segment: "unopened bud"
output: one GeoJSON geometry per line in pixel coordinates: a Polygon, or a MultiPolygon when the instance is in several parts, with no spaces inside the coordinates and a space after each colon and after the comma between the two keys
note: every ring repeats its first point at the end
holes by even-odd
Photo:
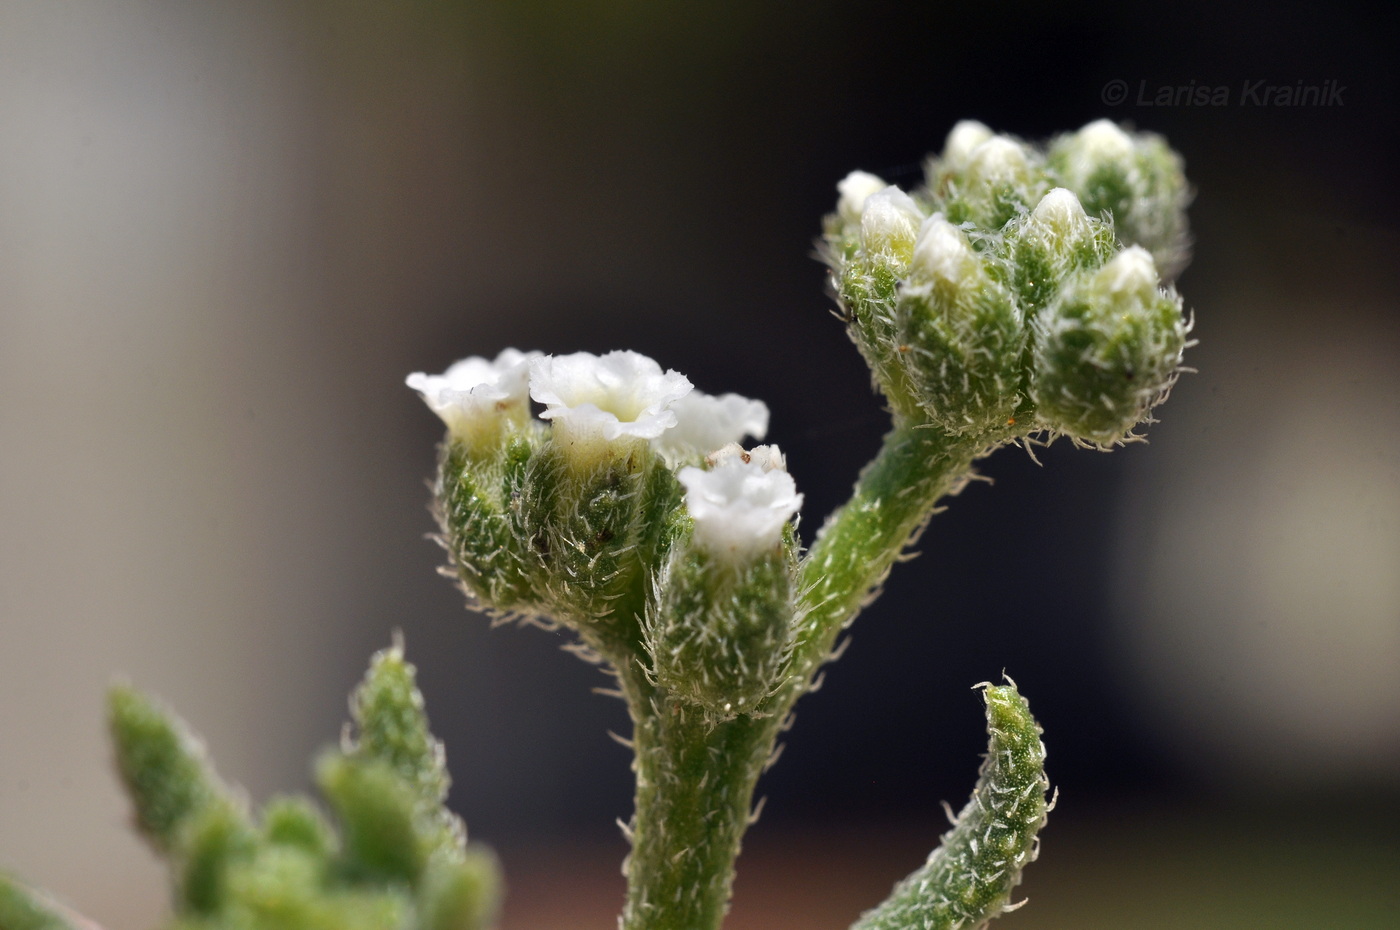
{"type": "Polygon", "coordinates": [[[915,202],[897,186],[891,185],[867,197],[864,203],[860,221],[862,247],[867,253],[891,252],[907,257],[924,216],[915,202]]]}
{"type": "Polygon", "coordinates": [[[1111,216],[1118,238],[1126,245],[1140,245],[1151,251],[1164,280],[1172,280],[1187,263],[1189,246],[1185,208],[1190,197],[1181,159],[1160,137],[1149,133],[1129,133],[1107,120],[1098,120],[1073,133],[1057,138],[1050,147],[1048,166],[1059,182],[1077,193],[1090,217],[1111,216]]]}
{"type": "Polygon", "coordinates": [[[1022,313],[1012,293],[972,249],[963,231],[937,214],[924,224],[914,251],[909,278],[901,288],[896,315],[903,348],[901,356],[922,408],[935,423],[956,434],[985,433],[1007,426],[1020,399],[1020,361],[1023,338],[1022,313]]]}
{"type": "Polygon", "coordinates": [[[1123,251],[1099,270],[1081,272],[1034,322],[1034,372],[1031,391],[1040,421],[1047,428],[1092,444],[1105,445],[1124,440],[1164,396],[1176,377],[1185,344],[1186,327],[1181,314],[1181,300],[1171,291],[1162,289],[1152,256],[1136,245],[1123,251]]]}

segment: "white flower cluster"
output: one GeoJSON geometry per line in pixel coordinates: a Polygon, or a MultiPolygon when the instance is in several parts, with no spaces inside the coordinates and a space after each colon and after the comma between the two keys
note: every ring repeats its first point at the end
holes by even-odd
{"type": "Polygon", "coordinates": [[[746,558],[777,543],[784,525],[799,509],[802,500],[776,446],[759,446],[746,453],[737,443],[746,437],[763,438],[770,418],[766,404],[734,394],[711,396],[695,390],[687,378],[634,351],[616,351],[600,356],[582,352],[558,357],[507,349],[492,362],[476,356],[456,363],[441,375],[411,374],[406,381],[447,425],[453,438],[470,443],[497,430],[503,413],[527,411],[526,396],[545,406],[540,418],[551,421],[557,441],[581,448],[628,439],[646,440],[673,464],[707,455],[708,469],[683,467],[677,476],[687,489],[686,500],[700,542],[715,551],[746,558]]]}
{"type": "Polygon", "coordinates": [[[684,467],[677,476],[686,489],[686,506],[694,522],[696,541],[712,553],[743,561],[779,544],[783,527],[800,509],[803,498],[785,467],[783,456],[776,446],[765,445],[746,451],[732,443],[707,458],[711,468],[684,467]]]}
{"type": "Polygon", "coordinates": [[[767,430],[769,414],[765,404],[732,393],[714,397],[693,389],[689,380],[673,370],[663,371],[654,360],[632,351],[616,351],[600,356],[584,352],[558,356],[507,349],[493,360],[473,356],[456,363],[440,376],[414,372],[405,380],[444,422],[454,438],[470,441],[507,414],[525,411],[527,397],[545,406],[541,418],[549,420],[572,441],[614,441],[628,437],[652,440],[660,451],[675,459],[700,456],[747,437],[762,439],[767,430]]]}

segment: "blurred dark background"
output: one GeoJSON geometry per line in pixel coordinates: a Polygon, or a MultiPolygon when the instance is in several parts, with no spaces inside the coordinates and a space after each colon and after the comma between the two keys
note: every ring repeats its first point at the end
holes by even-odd
{"type": "Polygon", "coordinates": [[[970,787],[985,738],[973,683],[1011,673],[1046,727],[1050,772],[1065,798],[1046,835],[1047,878],[1014,926],[1095,925],[1094,899],[1117,927],[1126,888],[1167,926],[1240,926],[1274,906],[1276,926],[1396,926],[1400,909],[1400,452],[1395,14],[1361,4],[923,4],[596,2],[0,2],[0,867],[19,869],[117,928],[150,925],[161,911],[160,878],[126,830],[101,735],[101,691],[120,675],[166,696],[208,740],[222,770],[256,797],[307,786],[307,758],[334,737],[368,653],[403,629],[474,837],[501,847],[528,909],[540,863],[621,856],[613,820],[630,814],[628,758],[604,733],[628,730],[622,705],[590,693],[601,675],[559,651],[560,635],[489,626],[439,577],[426,501],[440,426],[401,379],[509,345],[558,352],[635,348],[688,375],[702,390],[762,397],[805,500],[805,536],[840,502],[886,426],[862,363],[832,315],[812,246],[839,179],[857,167],[910,187],[958,118],[1036,139],[1107,116],[1169,137],[1194,183],[1196,258],[1179,282],[1201,343],[1151,439],[1108,456],[1071,449],[1003,450],[925,534],[919,559],[897,571],[819,693],[804,700],[746,857],[797,883],[870,845],[896,850],[869,897],[808,924],[784,911],[753,925],[843,927],[927,849],[970,787]],[[1340,87],[1323,106],[1273,107],[1263,87],[1340,87]],[[1145,104],[1180,87],[1225,88],[1225,105],[1145,104]],[[783,865],[791,836],[811,869],[783,865]]]}

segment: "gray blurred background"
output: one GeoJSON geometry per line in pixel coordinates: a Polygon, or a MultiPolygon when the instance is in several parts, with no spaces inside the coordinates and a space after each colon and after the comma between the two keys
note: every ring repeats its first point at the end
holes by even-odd
{"type": "Polygon", "coordinates": [[[441,427],[401,379],[509,345],[560,352],[633,347],[686,374],[702,389],[764,398],[807,504],[804,532],[842,499],[885,425],[861,362],[833,318],[811,245],[841,176],[858,167],[910,186],[955,119],[967,117],[1034,139],[1108,115],[1169,136],[1196,186],[1196,260],[1180,281],[1201,341],[1149,444],[1102,456],[1057,445],[1039,458],[1004,450],[925,535],[922,557],[900,570],[818,695],[806,699],[741,867],[734,926],[842,927],[917,861],[943,827],[938,802],[966,796],[984,737],[973,683],[1010,671],[1046,726],[1050,771],[1064,796],[1027,887],[1035,903],[1004,926],[1400,926],[1400,254],[1394,22],[1364,17],[1362,4],[1082,6],[683,2],[355,2],[0,0],[0,868],[15,869],[116,929],[154,926],[165,907],[162,873],[128,829],[102,731],[102,691],[123,677],[167,698],[207,739],[223,773],[256,799],[307,787],[308,759],[335,738],[368,654],[404,630],[473,835],[502,849],[513,883],[507,926],[552,927],[549,906],[567,905],[568,926],[610,927],[622,844],[611,821],[631,812],[627,757],[603,732],[627,730],[623,707],[588,690],[604,681],[539,630],[490,629],[434,571],[426,488],[441,427]],[[1342,86],[1332,106],[1246,106],[1257,83],[1342,86]],[[1145,106],[1160,89],[1226,86],[1225,106],[1145,106]]]}

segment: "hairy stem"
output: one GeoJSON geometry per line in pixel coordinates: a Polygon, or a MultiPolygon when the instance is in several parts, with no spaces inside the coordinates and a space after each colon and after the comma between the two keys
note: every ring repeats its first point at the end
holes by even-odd
{"type": "Polygon", "coordinates": [[[761,714],[718,720],[649,680],[636,666],[618,665],[623,689],[633,716],[637,782],[636,807],[630,829],[633,849],[627,865],[628,895],[622,922],[623,930],[711,930],[720,926],[728,906],[734,865],[750,815],[754,787],[774,749],[785,718],[828,656],[838,633],[875,594],[893,562],[929,516],[939,498],[961,487],[975,457],[986,448],[986,441],[952,437],[941,430],[904,419],[887,437],[877,458],[863,471],[851,500],[828,519],[803,567],[806,611],[786,684],[771,698],[761,714]]]}
{"type": "Polygon", "coordinates": [[[876,595],[892,565],[928,519],[940,497],[957,492],[966,481],[973,461],[991,445],[986,436],[956,437],[926,422],[900,418],[885,439],[880,453],[862,472],[851,499],[827,518],[802,566],[805,614],[793,656],[791,682],[797,693],[783,696],[789,706],[807,687],[812,677],[829,656],[836,637],[876,595]]]}
{"type": "Polygon", "coordinates": [[[754,785],[771,751],[776,730],[771,719],[744,715],[720,722],[639,675],[624,676],[624,688],[634,715],[637,787],[635,812],[631,826],[633,849],[627,864],[628,894],[622,921],[622,930],[709,930],[720,926],[728,906],[735,859],[748,821],[754,785]]]}

